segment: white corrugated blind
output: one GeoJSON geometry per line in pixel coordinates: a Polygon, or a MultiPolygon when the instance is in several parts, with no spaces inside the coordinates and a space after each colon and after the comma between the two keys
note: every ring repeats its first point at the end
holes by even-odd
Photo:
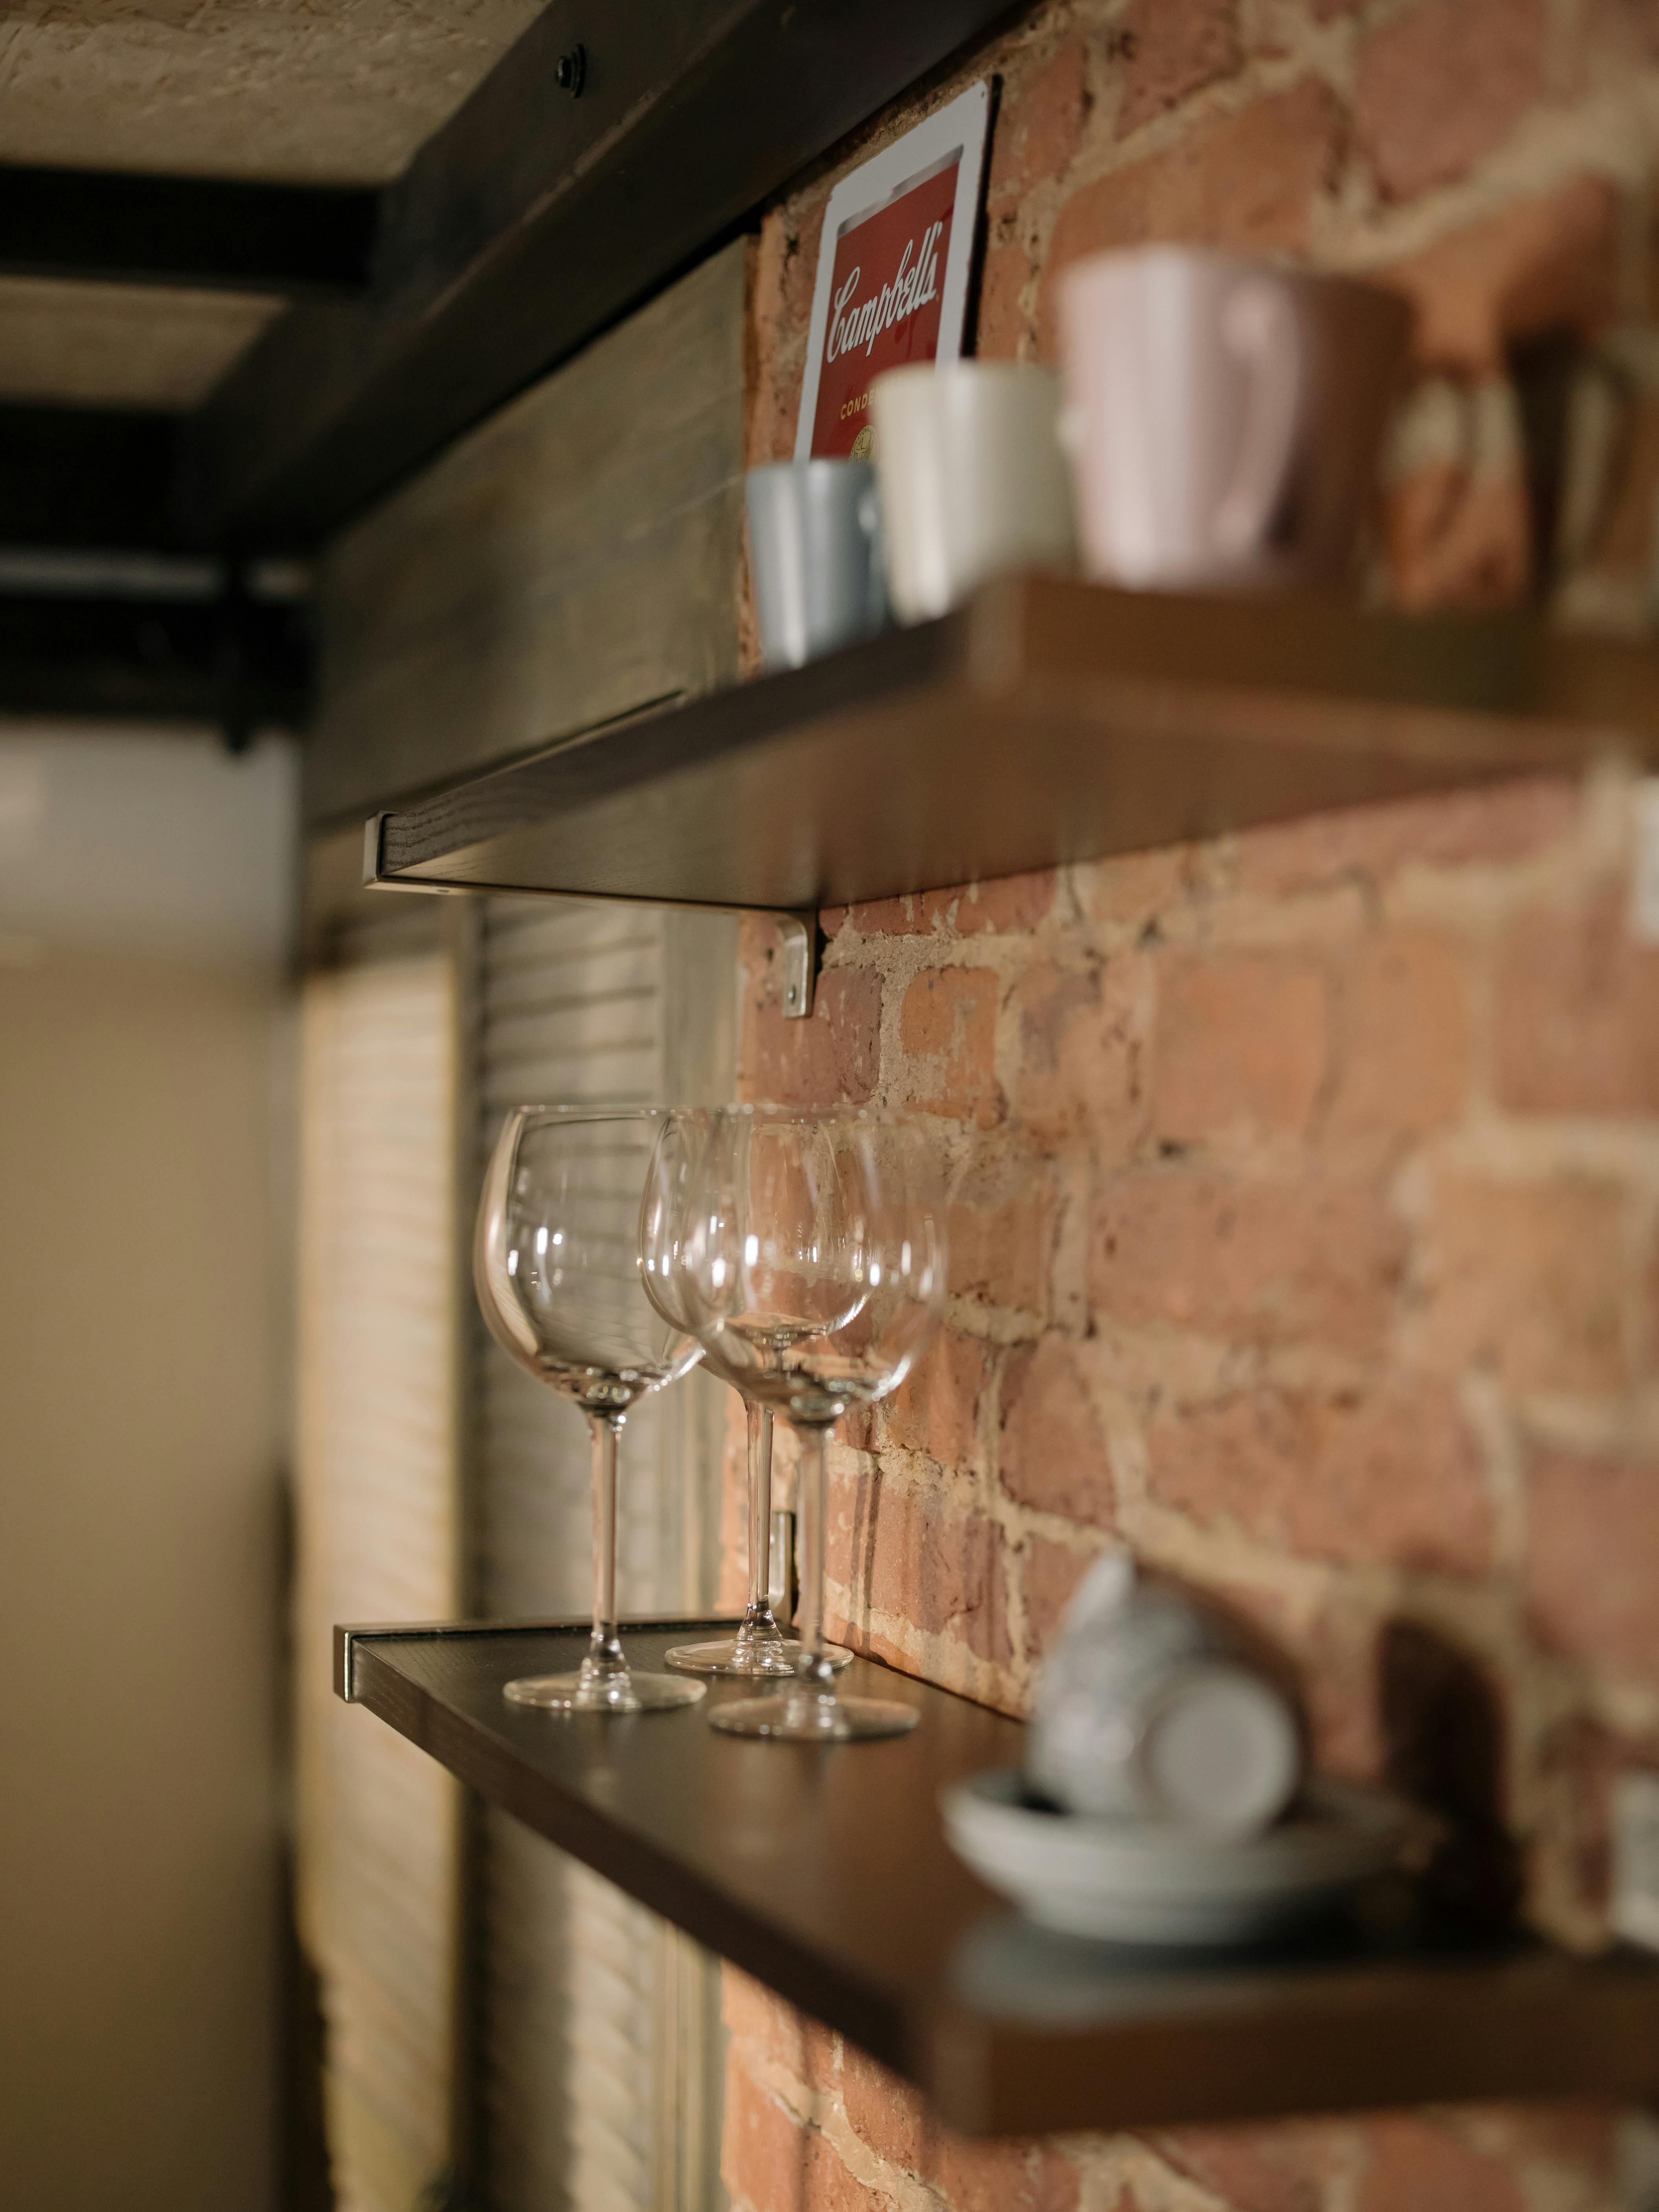
{"type": "MultiPolygon", "coordinates": [[[[661,1924],[601,1879],[553,1851],[507,1818],[488,1814],[483,1835],[484,2027],[491,2201],[497,2212],[653,2212],[674,2201],[680,2147],[663,2140],[664,2069],[678,2064],[677,2011],[665,2002],[661,1924]]],[[[682,962],[674,920],[659,909],[496,900],[488,908],[481,956],[478,1080],[482,1148],[486,1154],[507,1107],[522,1103],[648,1103],[679,1094],[683,1073],[672,1066],[665,1003],[682,962]]],[[[592,1599],[588,1433],[584,1419],[479,1336],[476,1462],[477,1577],[485,1611],[498,1617],[586,1616],[592,1599]]],[[[619,1602],[623,1612],[678,1612],[698,1601],[696,1583],[707,1565],[700,1530],[701,1440],[708,1432],[708,1378],[695,1377],[637,1407],[623,1431],[619,1492],[619,1602]]]]}
{"type": "Polygon", "coordinates": [[[401,917],[383,930],[362,932],[340,967],[308,977],[302,997],[298,1353],[299,1553],[295,1629],[301,1926],[322,1988],[328,2035],[325,2089],[331,2160],[339,2212],[409,2212],[446,2168],[453,2148],[459,1802],[451,1778],[414,1746],[331,1692],[331,1633],[334,1622],[449,1618],[458,1605],[458,1523],[454,983],[451,963],[401,917]]]}

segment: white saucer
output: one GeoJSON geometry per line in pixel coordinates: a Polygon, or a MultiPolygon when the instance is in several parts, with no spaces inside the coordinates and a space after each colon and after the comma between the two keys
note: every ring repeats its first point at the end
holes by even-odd
{"type": "Polygon", "coordinates": [[[1031,1919],[1053,1929],[1119,1942],[1168,1945],[1233,1944],[1274,1935],[1338,1902],[1363,1882],[1394,1868],[1422,1821],[1413,1808],[1382,1791],[1328,1781],[1312,1783],[1285,1820],[1258,1836],[1230,1841],[1156,1822],[1080,1816],[1033,1808],[1018,1770],[983,1773],[943,1793],[941,1802],[947,1837],[957,1851],[989,1886],[1017,1902],[1031,1919]]]}

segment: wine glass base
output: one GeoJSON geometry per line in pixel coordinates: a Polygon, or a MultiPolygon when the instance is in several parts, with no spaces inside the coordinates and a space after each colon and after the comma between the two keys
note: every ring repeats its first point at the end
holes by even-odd
{"type": "Polygon", "coordinates": [[[833,1742],[871,1740],[899,1735],[916,1727],[920,1717],[916,1708],[894,1701],[862,1698],[845,1698],[799,1689],[768,1697],[739,1700],[717,1707],[708,1716],[712,1728],[740,1736],[789,1741],[833,1742]]]}
{"type": "Polygon", "coordinates": [[[614,1714],[671,1710],[695,1704],[707,1695],[707,1685],[679,1675],[634,1672],[593,1683],[577,1672],[513,1680],[504,1686],[504,1698],[514,1704],[557,1712],[614,1714]]]}
{"type": "MultiPolygon", "coordinates": [[[[794,1678],[803,1647],[795,1640],[781,1639],[742,1647],[738,1638],[731,1638],[673,1648],[665,1654],[665,1664],[685,1672],[711,1676],[789,1680],[794,1678]]],[[[850,1664],[854,1654],[843,1647],[824,1646],[823,1656],[836,1672],[850,1664]]]]}

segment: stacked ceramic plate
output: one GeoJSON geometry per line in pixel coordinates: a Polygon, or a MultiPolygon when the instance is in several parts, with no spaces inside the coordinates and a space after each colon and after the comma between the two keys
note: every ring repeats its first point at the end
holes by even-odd
{"type": "Polygon", "coordinates": [[[1416,1810],[1381,1791],[1326,1781],[1310,1784],[1286,1816],[1261,1833],[1240,1838],[1214,1836],[1161,1820],[1090,1816],[1059,1811],[1030,1796],[1024,1775],[1012,1769],[981,1775],[944,1793],[942,1802],[947,1835],[957,1851],[989,1886],[1016,1902],[1030,1918],[1052,1929],[1120,1942],[1164,1945],[1227,1945],[1262,1941],[1340,1905],[1362,1885],[1397,1865],[1422,1825],[1416,1810]]]}

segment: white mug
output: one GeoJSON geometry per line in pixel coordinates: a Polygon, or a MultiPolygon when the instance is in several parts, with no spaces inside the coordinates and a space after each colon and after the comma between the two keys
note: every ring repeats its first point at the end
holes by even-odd
{"type": "Polygon", "coordinates": [[[1083,560],[1089,574],[1135,587],[1338,583],[1347,574],[1374,484],[1389,410],[1409,337],[1410,313],[1395,294],[1352,280],[1303,275],[1201,249],[1152,247],[1094,255],[1074,264],[1060,281],[1060,331],[1066,402],[1062,431],[1076,473],[1083,560]]]}
{"type": "Polygon", "coordinates": [[[1218,1834],[1244,1836],[1264,1829],[1287,1805],[1299,1784],[1303,1752],[1299,1721],[1284,1697],[1248,1662],[1228,1622],[1192,1598],[1156,1579],[1140,1580],[1127,1553],[1115,1552],[1097,1561],[1075,1592],[1036,1685],[1026,1766],[1032,1785],[1066,1809],[1088,1816],[1164,1820],[1218,1834]]]}
{"type": "Polygon", "coordinates": [[[871,392],[890,599],[900,620],[910,623],[943,614],[994,574],[1032,567],[1069,568],[1075,562],[1075,528],[1069,474],[1059,439],[1060,385],[1049,371],[1028,364],[969,362],[903,367],[875,379],[871,392]]]}

